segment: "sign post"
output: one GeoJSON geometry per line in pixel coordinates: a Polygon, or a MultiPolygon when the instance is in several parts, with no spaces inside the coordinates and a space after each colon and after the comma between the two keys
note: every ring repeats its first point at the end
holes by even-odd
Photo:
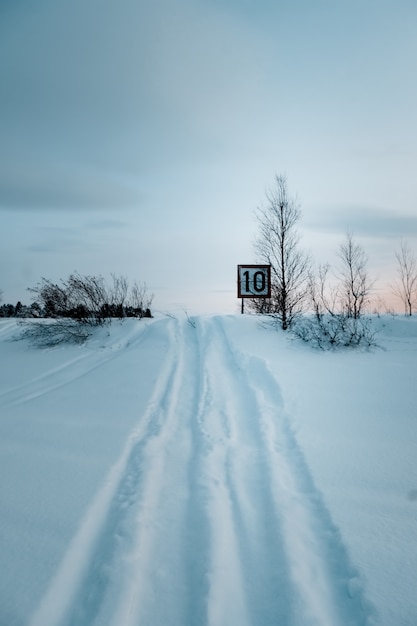
{"type": "Polygon", "coordinates": [[[242,298],[241,313],[244,313],[244,298],[271,298],[271,265],[238,265],[237,286],[238,298],[242,298]]]}

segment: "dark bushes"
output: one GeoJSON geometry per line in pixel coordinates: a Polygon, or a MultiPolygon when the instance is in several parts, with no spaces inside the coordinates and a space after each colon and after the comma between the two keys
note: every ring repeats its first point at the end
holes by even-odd
{"type": "Polygon", "coordinates": [[[82,343],[91,335],[94,328],[108,324],[115,318],[122,319],[128,317],[152,317],[151,310],[153,295],[149,294],[146,285],[134,283],[130,289],[125,277],[112,275],[112,283],[109,287],[101,276],[83,276],[75,272],[58,284],[44,278],[36,287],[28,290],[37,297],[30,307],[32,321],[22,320],[21,337],[40,347],[53,346],[63,343],[82,343]]]}

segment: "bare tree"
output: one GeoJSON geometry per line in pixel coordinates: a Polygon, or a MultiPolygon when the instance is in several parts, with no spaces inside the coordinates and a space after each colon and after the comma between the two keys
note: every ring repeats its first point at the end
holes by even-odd
{"type": "MultiPolygon", "coordinates": [[[[307,255],[300,250],[297,226],[301,213],[298,203],[288,196],[286,178],[276,174],[274,188],[266,194],[267,202],[266,206],[258,208],[256,214],[260,233],[255,241],[255,252],[260,261],[271,265],[271,299],[267,302],[261,302],[262,311],[276,316],[281,326],[285,330],[289,328],[302,311],[307,293],[307,283],[310,261],[307,255]]],[[[257,304],[252,303],[252,308],[256,308],[257,304]]]]}
{"type": "Polygon", "coordinates": [[[153,301],[154,295],[149,293],[146,283],[142,282],[138,284],[135,280],[131,288],[129,300],[133,311],[134,315],[141,318],[144,317],[151,317],[151,311],[150,311],[153,301]]]}
{"type": "Polygon", "coordinates": [[[330,265],[328,264],[318,266],[317,276],[312,270],[309,271],[308,282],[308,290],[309,304],[313,312],[316,317],[321,317],[325,315],[335,316],[338,312],[338,308],[337,297],[338,299],[337,289],[333,286],[329,286],[328,281],[328,277],[330,270],[330,265]]]}
{"type": "Polygon", "coordinates": [[[34,288],[28,289],[36,296],[45,317],[55,318],[71,318],[82,324],[93,326],[103,325],[106,321],[106,313],[104,306],[108,300],[107,290],[104,280],[101,276],[83,276],[75,272],[65,280],[61,280],[60,286],[45,278],[34,288]]]}
{"type": "Polygon", "coordinates": [[[340,292],[339,296],[343,310],[347,316],[357,320],[363,312],[368,302],[373,283],[370,281],[367,268],[368,259],[361,245],[355,241],[352,233],[347,232],[345,242],[340,245],[338,255],[341,261],[340,277],[340,292]]]}
{"type": "Polygon", "coordinates": [[[104,310],[104,306],[108,301],[108,291],[104,280],[102,276],[83,276],[75,272],[69,276],[63,284],[69,297],[69,302],[74,313],[73,317],[83,323],[90,325],[103,325],[106,321],[106,316],[104,310]]]}
{"type": "Polygon", "coordinates": [[[129,286],[126,278],[112,274],[112,286],[108,287],[102,276],[83,276],[76,272],[58,284],[44,278],[35,288],[28,289],[38,298],[29,309],[33,317],[50,319],[40,319],[22,324],[22,337],[27,339],[34,345],[42,347],[57,345],[61,343],[76,342],[82,343],[92,335],[94,327],[110,324],[112,318],[137,317],[152,317],[150,309],[153,297],[148,293],[145,283],[140,284],[134,283],[131,290],[130,298],[128,298],[129,286]]]}
{"type": "Polygon", "coordinates": [[[111,274],[113,284],[109,292],[109,299],[110,301],[108,305],[110,314],[114,317],[116,315],[120,319],[124,318],[126,313],[126,305],[128,290],[129,288],[127,278],[124,276],[116,276],[115,274],[111,274]]]}
{"type": "Polygon", "coordinates": [[[319,266],[317,276],[311,271],[309,275],[308,285],[310,306],[313,314],[301,317],[294,326],[293,330],[296,335],[304,341],[322,350],[376,345],[375,337],[376,333],[372,328],[371,320],[361,316],[354,317],[341,299],[337,287],[328,283],[329,265],[319,266]]]}
{"type": "Polygon", "coordinates": [[[402,300],[406,316],[412,316],[413,310],[417,303],[417,258],[408,245],[406,241],[402,241],[400,251],[395,253],[398,264],[397,266],[399,277],[392,287],[393,293],[402,300]]]}

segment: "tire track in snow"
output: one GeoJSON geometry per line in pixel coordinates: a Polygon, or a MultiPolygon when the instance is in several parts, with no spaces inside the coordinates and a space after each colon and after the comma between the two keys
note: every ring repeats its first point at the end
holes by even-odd
{"type": "Polygon", "coordinates": [[[140,506],[136,518],[136,535],[128,559],[117,607],[110,624],[114,626],[153,626],[160,623],[166,626],[220,626],[230,624],[268,626],[283,617],[282,623],[291,624],[286,618],[289,614],[285,594],[288,576],[282,566],[283,558],[282,543],[276,540],[278,520],[271,524],[273,513],[270,497],[261,509],[268,521],[262,529],[266,542],[260,533],[253,533],[253,527],[261,529],[258,489],[265,476],[250,464],[251,473],[257,473],[258,481],[245,496],[248,506],[242,506],[236,491],[243,483],[234,476],[246,470],[248,457],[245,452],[235,468],[234,459],[244,438],[262,465],[259,446],[251,443],[252,432],[243,437],[236,426],[235,401],[230,399],[237,389],[234,374],[225,368],[221,336],[216,332],[211,320],[196,320],[196,329],[184,324],[181,331],[184,337],[179,341],[175,383],[169,391],[163,435],[176,444],[171,453],[160,441],[155,441],[161,470],[155,477],[152,465],[147,469],[149,490],[143,497],[144,510],[140,506]]]}
{"type": "Polygon", "coordinates": [[[46,394],[55,390],[82,376],[104,363],[109,358],[97,361],[97,355],[84,354],[68,361],[55,368],[50,369],[40,376],[35,377],[23,384],[9,389],[0,393],[0,400],[2,405],[7,406],[19,405],[46,394]]]}
{"type": "Polygon", "coordinates": [[[264,361],[252,356],[239,355],[229,342],[228,337],[219,318],[219,329],[228,348],[229,367],[240,372],[241,386],[247,389],[248,403],[251,397],[262,435],[263,444],[267,457],[276,515],[280,517],[283,546],[285,551],[289,576],[293,589],[290,593],[293,615],[284,622],[305,626],[358,626],[370,623],[372,611],[362,592],[357,572],[350,562],[338,530],[334,525],[310,474],[308,467],[292,431],[288,417],[285,413],[281,393],[275,379],[264,361]]]}
{"type": "Polygon", "coordinates": [[[146,517],[146,511],[151,509],[158,494],[158,483],[153,481],[161,471],[161,460],[153,452],[156,440],[161,434],[167,438],[164,412],[177,379],[176,372],[178,364],[177,350],[179,341],[174,332],[175,322],[171,320],[165,324],[169,335],[169,345],[161,373],[157,380],[146,413],[141,419],[137,427],[131,434],[119,459],[110,471],[102,487],[95,498],[68,550],[55,577],[30,622],[30,626],[91,626],[97,623],[108,623],[105,611],[115,598],[108,593],[115,587],[121,595],[119,586],[126,568],[123,559],[132,546],[131,529],[137,506],[142,507],[146,517]]]}
{"type": "Polygon", "coordinates": [[[200,558],[204,550],[199,529],[194,526],[196,510],[193,505],[190,484],[196,479],[190,468],[193,464],[193,443],[191,438],[198,405],[200,386],[200,374],[199,359],[194,330],[187,322],[177,322],[177,335],[175,343],[176,357],[175,371],[169,388],[160,404],[162,427],[158,437],[154,441],[153,451],[148,445],[150,454],[145,477],[145,486],[132,530],[133,544],[128,559],[117,607],[109,623],[113,626],[126,626],[185,625],[190,626],[205,623],[195,619],[204,613],[204,606],[190,595],[190,585],[205,584],[200,568],[200,558]],[[201,552],[196,560],[192,548],[189,542],[194,540],[199,544],[195,548],[201,552]]]}
{"type": "Polygon", "coordinates": [[[315,487],[286,416],[279,387],[263,360],[239,353],[228,338],[223,318],[196,318],[195,326],[175,320],[165,321],[168,344],[164,363],[147,409],[88,512],[30,626],[224,626],[277,626],[364,626],[367,622],[368,612],[344,547],[315,487]]]}
{"type": "Polygon", "coordinates": [[[106,348],[97,355],[97,351],[84,353],[79,356],[75,357],[56,367],[48,370],[39,376],[33,378],[25,383],[2,392],[0,392],[0,406],[13,406],[20,405],[52,392],[84,376],[90,372],[102,366],[111,360],[119,357],[128,349],[136,348],[138,344],[146,339],[147,327],[132,341],[125,346],[125,350],[121,350],[112,351],[113,346],[106,348]]]}
{"type": "MultiPolygon", "coordinates": [[[[6,335],[6,336],[11,334],[11,331],[14,331],[16,328],[16,322],[14,318],[12,321],[7,320],[7,317],[6,319],[0,320],[0,336],[2,335],[6,335]]],[[[12,336],[8,338],[10,342],[11,341],[13,340],[13,334],[12,336]]]]}
{"type": "Polygon", "coordinates": [[[206,403],[201,412],[200,423],[208,444],[205,456],[201,462],[201,473],[206,486],[210,532],[211,558],[209,566],[210,578],[207,625],[215,626],[230,624],[265,626],[280,623],[290,625],[288,575],[280,532],[280,524],[269,489],[270,479],[264,457],[262,441],[257,421],[256,411],[240,373],[240,366],[234,362],[221,327],[214,318],[206,322],[206,336],[204,340],[206,373],[206,403]]]}

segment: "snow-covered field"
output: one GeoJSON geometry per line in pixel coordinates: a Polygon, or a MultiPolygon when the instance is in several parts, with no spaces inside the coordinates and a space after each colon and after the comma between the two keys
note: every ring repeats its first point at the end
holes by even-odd
{"type": "Polygon", "coordinates": [[[0,626],[346,626],[350,625],[413,626],[417,625],[417,319],[377,318],[380,348],[369,351],[316,352],[282,334],[262,327],[256,317],[235,315],[130,321],[100,330],[88,344],[44,350],[31,349],[24,341],[9,341],[17,331],[13,320],[0,320],[0,626]]]}

